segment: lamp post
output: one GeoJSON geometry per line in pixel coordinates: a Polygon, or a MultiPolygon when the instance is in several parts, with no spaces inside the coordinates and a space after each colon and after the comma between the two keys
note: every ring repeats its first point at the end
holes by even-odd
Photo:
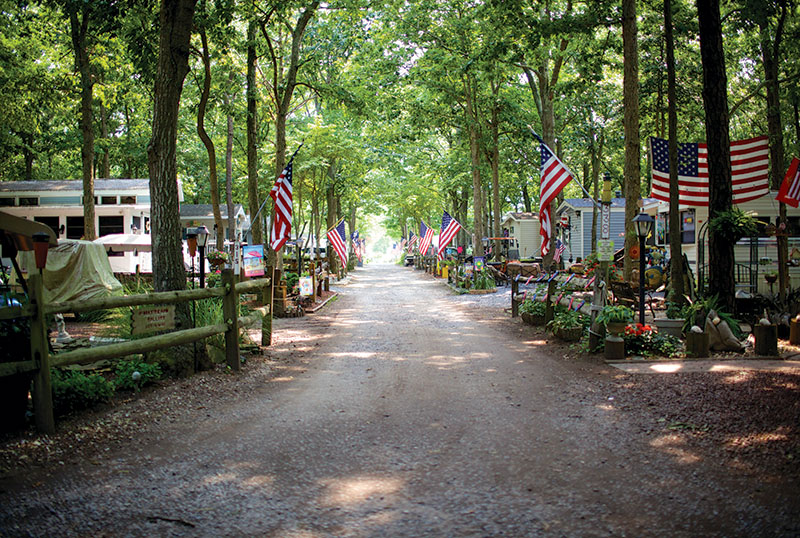
{"type": "Polygon", "coordinates": [[[644,299],[645,247],[645,241],[651,230],[654,220],[651,216],[641,211],[633,220],[639,240],[639,323],[644,324],[645,320],[644,299]]]}
{"type": "Polygon", "coordinates": [[[200,288],[204,288],[205,282],[205,249],[208,240],[209,232],[205,225],[195,228],[195,232],[197,237],[197,244],[199,251],[200,275],[200,288]]]}
{"type": "Polygon", "coordinates": [[[42,232],[37,232],[32,235],[32,237],[34,244],[35,263],[41,275],[46,264],[49,246],[49,234],[42,232]]]}

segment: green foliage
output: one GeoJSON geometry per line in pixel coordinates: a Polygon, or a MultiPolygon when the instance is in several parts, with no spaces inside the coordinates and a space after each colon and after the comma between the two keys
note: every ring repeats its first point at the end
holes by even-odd
{"type": "Polygon", "coordinates": [[[121,360],[116,363],[114,367],[115,379],[114,377],[113,385],[116,390],[130,390],[138,392],[145,385],[153,382],[159,379],[162,374],[161,367],[157,364],[152,364],[139,360],[121,360]]]}
{"type": "Polygon", "coordinates": [[[527,313],[536,316],[544,316],[546,309],[546,303],[542,301],[527,299],[519,306],[519,313],[527,313]]]}
{"type": "Polygon", "coordinates": [[[758,233],[757,220],[751,215],[734,206],[732,209],[718,213],[709,219],[709,229],[715,237],[725,242],[735,243],[743,237],[756,235],[758,233]]]}
{"type": "Polygon", "coordinates": [[[634,317],[634,311],[629,307],[622,305],[606,305],[597,316],[596,320],[598,323],[606,325],[610,323],[629,323],[633,321],[634,317]]]}
{"type": "Polygon", "coordinates": [[[80,371],[66,370],[52,368],[51,373],[54,411],[56,415],[63,415],[91,407],[100,403],[107,402],[114,393],[114,385],[98,374],[86,374],[80,371]]]}
{"type": "Polygon", "coordinates": [[[287,289],[291,290],[296,286],[299,280],[299,275],[293,272],[288,272],[288,271],[284,274],[284,278],[286,282],[287,289]]]}
{"type": "Polygon", "coordinates": [[[577,311],[568,309],[555,313],[553,320],[547,323],[547,327],[552,330],[559,329],[586,328],[589,325],[590,321],[589,317],[577,311]]]}
{"type": "Polygon", "coordinates": [[[626,326],[622,337],[625,343],[625,350],[628,355],[658,356],[671,357],[677,356],[682,350],[682,344],[679,338],[673,336],[668,334],[663,334],[653,330],[649,325],[638,324],[626,326]]]}
{"type": "Polygon", "coordinates": [[[481,290],[486,290],[495,288],[495,283],[494,278],[487,272],[483,271],[473,275],[472,283],[472,289],[481,290]]]}

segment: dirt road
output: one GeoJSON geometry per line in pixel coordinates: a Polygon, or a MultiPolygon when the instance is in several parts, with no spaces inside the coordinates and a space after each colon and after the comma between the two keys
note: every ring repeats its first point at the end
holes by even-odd
{"type": "Polygon", "coordinates": [[[796,490],[781,482],[764,483],[716,464],[665,437],[644,432],[623,413],[600,380],[611,375],[605,366],[559,360],[541,342],[516,337],[453,299],[441,282],[409,269],[392,266],[373,266],[356,271],[338,299],[316,315],[276,322],[279,339],[272,352],[277,359],[303,356],[301,366],[280,376],[248,384],[248,391],[179,414],[177,419],[149,427],[124,446],[40,480],[17,476],[1,483],[0,535],[175,536],[377,537],[383,536],[754,536],[797,535],[800,530],[796,490]]]}

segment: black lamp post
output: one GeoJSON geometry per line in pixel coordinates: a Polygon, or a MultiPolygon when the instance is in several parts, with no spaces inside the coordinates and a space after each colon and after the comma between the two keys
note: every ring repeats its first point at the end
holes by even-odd
{"type": "Polygon", "coordinates": [[[644,324],[645,320],[644,300],[645,256],[645,242],[647,237],[650,233],[654,220],[651,216],[641,211],[633,220],[639,240],[639,318],[639,323],[644,324]]]}
{"type": "Polygon", "coordinates": [[[200,226],[195,229],[197,237],[197,245],[199,250],[200,276],[200,288],[204,288],[205,282],[205,249],[208,240],[209,232],[206,226],[200,226]]]}

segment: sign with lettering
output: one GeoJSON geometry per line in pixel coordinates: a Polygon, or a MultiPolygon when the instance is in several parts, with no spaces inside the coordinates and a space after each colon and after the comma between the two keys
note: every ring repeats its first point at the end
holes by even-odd
{"type": "Polygon", "coordinates": [[[614,250],[614,242],[609,240],[598,240],[597,249],[598,247],[598,261],[609,262],[613,260],[614,250]]]}
{"type": "Polygon", "coordinates": [[[606,240],[610,240],[610,228],[611,212],[611,208],[610,204],[604,203],[601,206],[601,239],[606,240]]]}
{"type": "Polygon", "coordinates": [[[175,305],[159,305],[139,308],[133,310],[132,323],[132,334],[136,335],[151,332],[169,330],[175,328],[175,305]]]}

